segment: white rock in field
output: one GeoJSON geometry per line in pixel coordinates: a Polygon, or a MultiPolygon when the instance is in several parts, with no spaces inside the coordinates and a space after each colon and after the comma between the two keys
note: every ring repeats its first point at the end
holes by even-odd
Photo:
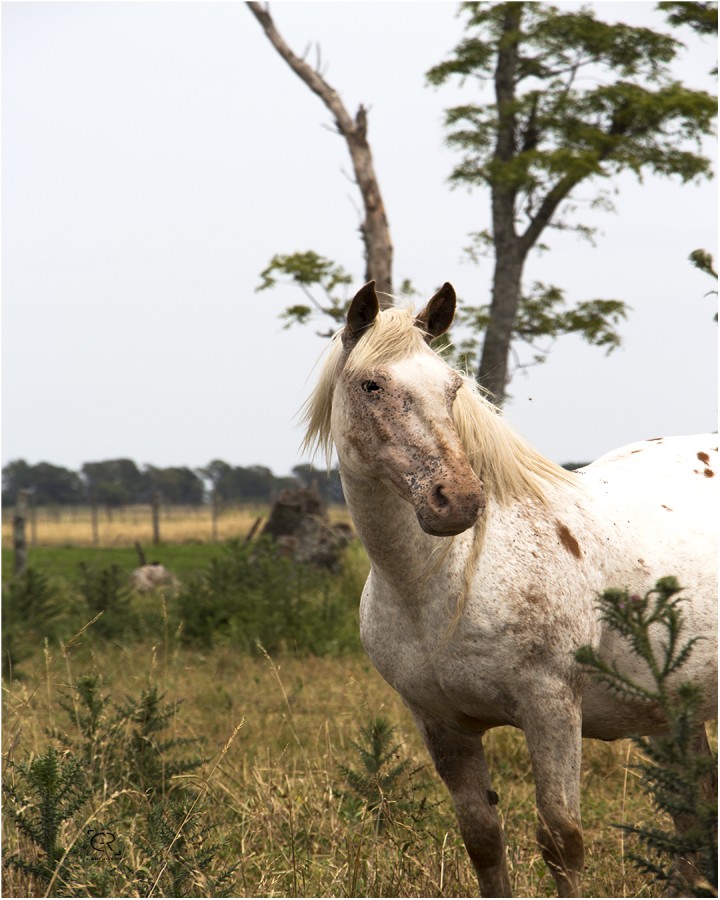
{"type": "Polygon", "coordinates": [[[134,589],[138,591],[143,592],[164,588],[178,589],[180,583],[171,572],[163,565],[159,563],[152,563],[141,566],[134,570],[131,576],[131,584],[134,589]]]}

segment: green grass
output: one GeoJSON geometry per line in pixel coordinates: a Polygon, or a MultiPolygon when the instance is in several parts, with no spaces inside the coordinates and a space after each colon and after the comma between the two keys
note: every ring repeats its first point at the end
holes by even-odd
{"type": "MultiPolygon", "coordinates": [[[[128,575],[140,564],[135,547],[102,548],[53,547],[38,547],[28,549],[28,565],[39,568],[52,577],[71,581],[76,578],[78,564],[82,562],[94,567],[116,564],[128,575]]],[[[162,544],[157,547],[144,547],[147,563],[159,561],[169,569],[182,581],[196,573],[222,552],[223,544],[201,543],[162,544]]],[[[3,547],[2,554],[3,578],[10,576],[13,568],[13,550],[3,547]]]]}

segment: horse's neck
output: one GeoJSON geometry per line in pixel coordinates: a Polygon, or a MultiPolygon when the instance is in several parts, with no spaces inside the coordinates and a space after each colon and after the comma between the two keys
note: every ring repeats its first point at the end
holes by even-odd
{"type": "Polygon", "coordinates": [[[400,590],[433,567],[434,560],[448,539],[432,537],[424,533],[420,528],[412,505],[404,501],[388,487],[382,483],[358,478],[340,468],[345,498],[356,530],[366,549],[374,569],[380,573],[386,581],[400,590]]]}

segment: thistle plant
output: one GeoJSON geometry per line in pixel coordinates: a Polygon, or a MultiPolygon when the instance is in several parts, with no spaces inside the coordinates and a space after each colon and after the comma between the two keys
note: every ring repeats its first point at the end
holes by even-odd
{"type": "Polygon", "coordinates": [[[717,797],[709,797],[709,786],[717,783],[717,754],[698,755],[695,744],[702,722],[699,712],[702,696],[697,685],[682,683],[671,688],[670,679],[688,660],[700,635],[683,642],[682,590],[674,576],[657,580],[655,587],[642,596],[615,589],[605,591],[599,599],[601,618],[610,628],[627,639],[634,653],[647,664],[652,682],[649,686],[637,684],[587,645],[576,652],[576,660],[588,667],[593,676],[623,698],[656,705],[667,722],[667,734],[650,740],[635,735],[631,739],[642,755],[633,766],[657,810],[668,814],[683,827],[676,832],[657,827],[615,825],[626,833],[635,835],[650,854],[629,856],[639,870],[650,875],[675,895],[704,897],[717,896],[717,797]],[[656,639],[651,641],[651,629],[656,639]]]}
{"type": "Polygon", "coordinates": [[[46,884],[54,877],[62,885],[71,858],[61,843],[60,834],[63,823],[71,820],[89,797],[80,760],[71,754],[61,754],[51,746],[46,752],[25,763],[14,763],[11,770],[14,777],[6,780],[3,789],[6,801],[6,811],[20,833],[33,844],[39,860],[24,859],[19,853],[5,858],[4,865],[14,867],[38,878],[46,884]]]}
{"type": "Polygon", "coordinates": [[[352,746],[356,752],[358,760],[358,768],[353,768],[343,765],[337,766],[351,790],[369,812],[374,813],[375,833],[380,834],[385,828],[390,816],[391,804],[404,805],[402,781],[408,773],[411,761],[401,758],[400,745],[393,742],[395,728],[382,715],[369,719],[359,730],[359,741],[353,741],[352,746]]]}

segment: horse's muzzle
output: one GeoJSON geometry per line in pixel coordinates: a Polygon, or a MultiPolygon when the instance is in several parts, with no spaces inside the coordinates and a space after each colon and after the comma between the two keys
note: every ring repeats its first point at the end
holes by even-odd
{"type": "Polygon", "coordinates": [[[416,515],[421,528],[428,534],[440,537],[453,536],[461,533],[474,525],[485,507],[485,497],[482,483],[477,479],[477,486],[461,490],[449,485],[439,482],[435,484],[421,496],[414,498],[416,515]]]}

